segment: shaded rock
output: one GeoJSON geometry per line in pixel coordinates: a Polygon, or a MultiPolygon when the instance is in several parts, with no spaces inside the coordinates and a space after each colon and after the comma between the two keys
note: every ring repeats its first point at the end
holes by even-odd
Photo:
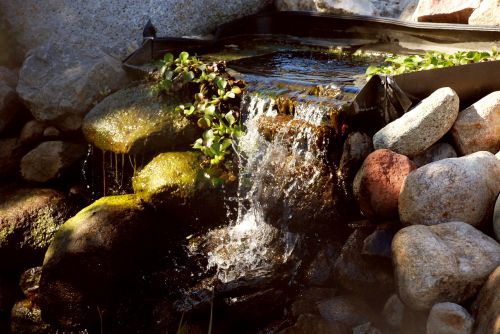
{"type": "Polygon", "coordinates": [[[480,0],[468,0],[464,1],[456,0],[420,0],[417,7],[415,15],[419,22],[428,22],[451,23],[458,23],[467,24],[470,16],[475,9],[478,8],[481,2],[480,0]]]}
{"type": "Polygon", "coordinates": [[[397,217],[398,211],[398,200],[401,187],[408,174],[415,169],[415,165],[408,157],[398,154],[386,149],[381,149],[372,153],[366,158],[356,176],[353,183],[353,191],[360,208],[365,216],[370,217],[393,218],[397,217]]]}
{"type": "Polygon", "coordinates": [[[43,136],[44,131],[46,127],[44,123],[36,120],[31,120],[24,125],[19,136],[19,141],[23,144],[28,144],[38,142],[43,136]]]}
{"type": "Polygon", "coordinates": [[[412,156],[419,154],[435,143],[449,131],[456,119],[459,111],[459,99],[457,95],[451,88],[446,87],[438,89],[414,108],[401,117],[390,123],[376,133],[373,138],[374,149],[379,149],[386,148],[403,155],[412,156]]]}
{"type": "Polygon", "coordinates": [[[308,285],[317,286],[327,286],[331,284],[334,278],[334,268],[335,262],[340,254],[342,246],[341,242],[328,242],[322,247],[321,247],[305,271],[305,279],[308,285]]]}
{"type": "Polygon", "coordinates": [[[183,101],[180,97],[174,97],[170,96],[166,98],[159,96],[153,91],[151,86],[144,85],[121,90],[107,97],[88,113],[83,122],[82,129],[88,142],[105,151],[111,151],[117,153],[138,154],[159,152],[169,150],[188,149],[199,135],[199,131],[194,123],[178,111],[173,110],[183,101]]]}
{"type": "Polygon", "coordinates": [[[430,311],[427,323],[427,334],[471,334],[474,323],[474,318],[470,315],[466,309],[459,305],[453,303],[446,302],[435,304],[430,311]]]}
{"type": "Polygon", "coordinates": [[[60,41],[56,43],[48,43],[31,51],[20,70],[17,92],[31,112],[35,119],[42,121],[52,121],[64,130],[76,130],[81,126],[80,122],[83,117],[100,97],[103,91],[108,90],[115,91],[127,84],[128,80],[119,60],[112,58],[97,48],[86,48],[68,45],[60,41]]]}
{"type": "Polygon", "coordinates": [[[357,326],[352,329],[352,334],[382,334],[382,332],[376,328],[369,322],[361,325],[359,325],[357,326]]]}
{"type": "Polygon", "coordinates": [[[12,307],[18,298],[23,295],[19,292],[19,288],[15,281],[12,277],[4,276],[4,272],[0,278],[0,320],[5,314],[9,314],[12,307]]]}
{"type": "Polygon", "coordinates": [[[0,133],[7,129],[13,122],[20,111],[21,106],[17,95],[14,89],[1,80],[0,83],[0,133]]]}
{"type": "Polygon", "coordinates": [[[351,328],[374,320],[375,318],[373,311],[368,304],[354,296],[347,296],[338,296],[318,303],[318,308],[320,313],[323,318],[332,323],[341,323],[351,328]]]}
{"type": "Polygon", "coordinates": [[[500,195],[499,195],[496,201],[496,203],[494,209],[493,222],[493,226],[494,232],[498,241],[500,241],[500,195]]]}
{"type": "Polygon", "coordinates": [[[364,240],[373,232],[369,229],[358,228],[353,232],[344,245],[340,255],[335,263],[334,271],[334,275],[337,281],[342,287],[355,293],[359,293],[365,296],[374,296],[379,297],[387,293],[392,289],[393,283],[393,272],[390,259],[363,256],[362,252],[364,245],[364,240]]]}
{"type": "Polygon", "coordinates": [[[347,180],[351,182],[356,173],[365,159],[373,150],[373,146],[371,137],[363,133],[359,132],[350,133],[344,144],[343,151],[339,165],[338,174],[343,176],[347,180]]]}
{"type": "Polygon", "coordinates": [[[70,169],[78,162],[82,160],[86,153],[86,148],[82,145],[74,143],[59,141],[48,141],[42,143],[25,155],[21,161],[21,173],[24,179],[28,181],[41,182],[47,182],[59,178],[70,169]]]}
{"type": "Polygon", "coordinates": [[[294,325],[283,330],[278,332],[280,334],[301,334],[305,333],[326,334],[351,334],[350,328],[345,325],[341,323],[333,323],[324,319],[319,316],[310,314],[301,314],[294,325]]]}
{"type": "Polygon", "coordinates": [[[297,295],[296,300],[292,304],[290,308],[291,313],[293,317],[297,317],[302,314],[319,314],[319,309],[318,311],[317,304],[322,301],[333,298],[336,294],[337,290],[330,288],[323,288],[313,287],[305,290],[301,292],[297,295]]]}
{"type": "Polygon", "coordinates": [[[18,74],[17,72],[5,67],[1,66],[0,67],[0,81],[4,82],[5,83],[10,87],[15,90],[16,87],[18,82],[18,74]]]}
{"type": "Polygon", "coordinates": [[[477,227],[485,220],[489,220],[491,212],[496,196],[500,190],[500,161],[492,154],[488,152],[478,152],[467,156],[442,160],[425,165],[408,175],[404,182],[399,199],[399,210],[400,220],[405,224],[419,224],[432,225],[452,221],[462,221],[477,227]]]}
{"type": "Polygon", "coordinates": [[[26,298],[35,303],[37,302],[39,285],[40,278],[42,270],[41,266],[37,267],[34,267],[27,270],[22,273],[20,280],[19,285],[23,292],[26,298]]]}
{"type": "Polygon", "coordinates": [[[28,299],[26,299],[17,302],[12,308],[11,317],[11,333],[28,334],[52,334],[56,330],[42,320],[40,308],[34,303],[28,299]]]}
{"type": "Polygon", "coordinates": [[[43,136],[47,138],[58,138],[61,133],[56,127],[50,126],[46,128],[45,128],[43,132],[43,136]]]}
{"type": "Polygon", "coordinates": [[[23,188],[18,190],[7,189],[0,193],[0,198],[4,199],[0,203],[0,263],[10,266],[13,271],[17,268],[24,268],[35,265],[40,262],[54,235],[60,226],[72,213],[73,209],[66,196],[56,190],[48,189],[33,189],[23,188]]]}
{"type": "Polygon", "coordinates": [[[12,175],[18,172],[20,162],[22,157],[25,152],[21,144],[17,138],[7,138],[5,139],[0,139],[0,176],[5,176],[12,175]]]}
{"type": "Polygon", "coordinates": [[[472,307],[473,314],[476,318],[474,329],[474,334],[489,333],[498,333],[500,330],[500,266],[498,266],[490,275],[483,287],[482,287],[478,296],[472,307]]]}
{"type": "Polygon", "coordinates": [[[418,168],[423,166],[429,163],[449,158],[456,158],[457,154],[453,146],[447,143],[436,143],[429,148],[423,152],[413,157],[412,160],[418,168]]]}
{"type": "Polygon", "coordinates": [[[154,236],[157,231],[157,227],[140,199],[134,195],[121,195],[123,196],[103,197],[81,211],[69,220],[59,229],[45,255],[39,289],[39,301],[44,321],[63,329],[69,329],[91,327],[99,322],[96,304],[104,308],[118,299],[124,291],[130,291],[130,282],[138,270],[139,264],[147,264],[146,257],[154,246],[154,236]]]}
{"type": "Polygon", "coordinates": [[[315,11],[340,14],[352,14],[374,16],[377,14],[377,10],[370,0],[353,1],[351,0],[344,1],[334,0],[320,0],[316,1],[302,0],[278,0],[274,2],[277,9],[283,11],[315,11]]]}
{"type": "Polygon", "coordinates": [[[401,328],[403,324],[405,313],[405,305],[402,303],[397,294],[393,294],[386,302],[383,309],[382,314],[385,321],[390,327],[397,329],[401,328]]]}
{"type": "Polygon", "coordinates": [[[465,155],[480,151],[488,151],[494,154],[500,150],[500,91],[496,91],[486,96],[469,107],[460,112],[451,130],[455,143],[461,154],[465,155]]]}
{"type": "Polygon", "coordinates": [[[474,11],[470,16],[468,22],[471,25],[479,25],[500,26],[500,0],[482,0],[478,8],[474,10],[474,11]]]}
{"type": "Polygon", "coordinates": [[[494,240],[468,224],[460,222],[452,222],[431,226],[416,225],[404,228],[398,232],[394,238],[392,245],[396,284],[400,298],[405,304],[414,309],[419,310],[430,309],[434,304],[445,301],[460,303],[475,295],[490,274],[500,263],[500,245],[494,240]]]}
{"type": "Polygon", "coordinates": [[[380,257],[390,259],[392,258],[391,246],[392,240],[395,234],[395,230],[389,226],[382,226],[378,228],[364,239],[363,244],[362,253],[363,255],[380,257]]]}
{"type": "Polygon", "coordinates": [[[26,0],[21,7],[14,3],[3,0],[0,4],[0,12],[4,13],[3,20],[8,21],[12,27],[17,27],[15,34],[22,53],[50,40],[57,39],[67,44],[75,40],[80,42],[78,49],[85,49],[91,47],[102,49],[118,58],[122,59],[140,45],[143,29],[149,18],[158,30],[158,36],[169,36],[176,37],[189,36],[212,33],[218,25],[243,16],[252,14],[257,12],[271,2],[264,0],[238,0],[229,4],[214,0],[193,2],[189,5],[170,0],[156,0],[147,3],[139,2],[130,3],[125,6],[122,1],[94,2],[71,2],[60,0],[44,3],[34,0],[26,0]]]}

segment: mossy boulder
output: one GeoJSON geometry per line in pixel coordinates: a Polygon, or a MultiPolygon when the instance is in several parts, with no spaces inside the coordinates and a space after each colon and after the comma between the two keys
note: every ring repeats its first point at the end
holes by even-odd
{"type": "Polygon", "coordinates": [[[7,267],[14,271],[25,269],[40,263],[44,254],[57,230],[74,212],[73,207],[67,197],[60,192],[52,189],[29,188],[13,189],[9,187],[0,191],[0,198],[4,199],[0,203],[0,262],[3,267],[7,267]]]}
{"type": "Polygon", "coordinates": [[[39,287],[39,301],[44,321],[63,329],[82,328],[100,323],[96,306],[106,307],[122,297],[123,291],[134,291],[131,281],[136,278],[139,268],[147,262],[146,256],[149,255],[154,244],[153,237],[156,232],[153,217],[136,195],[120,195],[122,196],[103,197],[81,211],[65,223],[59,230],[45,255],[39,287]]]}
{"type": "Polygon", "coordinates": [[[118,153],[134,154],[153,153],[175,149],[187,149],[199,136],[199,131],[195,124],[180,112],[175,110],[176,106],[189,100],[183,94],[163,96],[156,93],[151,85],[142,85],[121,90],[109,96],[97,105],[85,116],[82,126],[83,133],[90,143],[103,150],[118,153]]]}
{"type": "Polygon", "coordinates": [[[207,223],[216,225],[222,219],[226,217],[225,194],[234,190],[234,184],[227,175],[221,171],[203,169],[199,153],[189,152],[169,152],[158,155],[141,170],[133,179],[133,187],[135,192],[145,201],[151,204],[160,210],[166,210],[171,215],[185,222],[196,221],[203,224],[207,223]]]}

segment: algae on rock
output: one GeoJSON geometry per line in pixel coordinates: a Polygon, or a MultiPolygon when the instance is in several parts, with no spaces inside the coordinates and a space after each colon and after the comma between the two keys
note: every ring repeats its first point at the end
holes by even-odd
{"type": "Polygon", "coordinates": [[[161,96],[156,93],[151,85],[142,85],[121,90],[107,97],[87,114],[83,121],[82,129],[88,142],[105,151],[110,151],[116,153],[134,154],[155,153],[163,150],[186,149],[199,137],[199,131],[194,123],[182,115],[181,111],[176,111],[175,107],[184,101],[182,93],[175,95],[161,96]]]}

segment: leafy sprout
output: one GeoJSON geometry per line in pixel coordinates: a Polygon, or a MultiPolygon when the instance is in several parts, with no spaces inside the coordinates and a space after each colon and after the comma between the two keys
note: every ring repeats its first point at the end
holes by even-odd
{"type": "Polygon", "coordinates": [[[239,107],[244,83],[231,77],[225,70],[225,62],[206,64],[185,52],[181,52],[176,59],[170,52],[166,54],[160,62],[159,72],[160,78],[158,85],[160,90],[168,92],[186,89],[192,93],[194,97],[191,103],[182,104],[176,107],[176,110],[181,112],[187,117],[192,118],[203,131],[202,137],[197,139],[193,144],[193,148],[199,150],[204,154],[211,165],[218,165],[227,162],[226,158],[234,148],[238,139],[243,133],[240,117],[239,107]]]}
{"type": "Polygon", "coordinates": [[[385,64],[380,66],[369,66],[366,71],[367,79],[371,78],[374,75],[394,75],[418,71],[455,66],[500,59],[499,52],[494,48],[491,52],[469,51],[462,51],[450,54],[439,52],[428,52],[422,56],[418,55],[402,56],[390,56],[385,59],[385,64]]]}

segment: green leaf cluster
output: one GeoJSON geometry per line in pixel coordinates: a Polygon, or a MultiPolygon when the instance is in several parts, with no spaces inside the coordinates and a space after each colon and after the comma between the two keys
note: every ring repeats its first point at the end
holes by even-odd
{"type": "Polygon", "coordinates": [[[366,71],[367,79],[371,78],[374,75],[395,75],[412,72],[454,66],[500,59],[499,53],[495,48],[491,52],[469,51],[462,51],[451,54],[440,52],[428,52],[424,55],[396,56],[387,57],[384,64],[380,66],[369,66],[366,71]]]}
{"type": "Polygon", "coordinates": [[[211,165],[218,165],[227,162],[226,158],[236,146],[237,140],[243,133],[239,109],[244,83],[231,77],[225,70],[225,62],[206,64],[185,52],[181,52],[177,58],[168,52],[160,62],[159,75],[160,73],[159,88],[167,92],[177,91],[183,88],[190,90],[194,97],[192,102],[177,106],[176,110],[183,112],[186,117],[191,117],[203,131],[202,137],[197,139],[192,148],[199,150],[204,154],[211,165]]]}

